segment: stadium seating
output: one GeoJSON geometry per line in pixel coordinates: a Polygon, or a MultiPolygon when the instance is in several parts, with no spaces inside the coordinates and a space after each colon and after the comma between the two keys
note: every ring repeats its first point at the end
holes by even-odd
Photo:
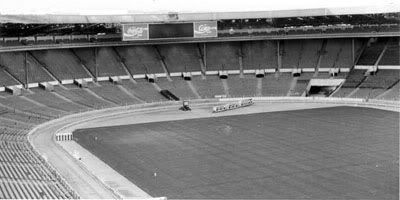
{"type": "Polygon", "coordinates": [[[297,80],[296,85],[293,90],[294,91],[290,91],[290,96],[302,96],[304,92],[305,92],[309,82],[309,80],[297,80]]]}
{"type": "Polygon", "coordinates": [[[116,55],[113,49],[108,47],[98,48],[97,64],[98,62],[98,75],[99,77],[104,76],[128,75],[123,68],[123,67],[116,55]]]}
{"type": "Polygon", "coordinates": [[[332,77],[329,73],[323,72],[318,72],[318,75],[315,77],[313,78],[324,79],[336,78],[337,77],[332,77]]]}
{"type": "Polygon", "coordinates": [[[46,65],[49,71],[57,77],[62,80],[69,79],[82,78],[86,78],[90,77],[82,67],[80,64],[78,59],[72,54],[70,50],[45,50],[41,51],[32,51],[32,55],[33,55],[39,60],[46,65]]]}
{"type": "Polygon", "coordinates": [[[265,96],[286,96],[290,88],[290,84],[292,80],[292,75],[289,73],[281,73],[277,79],[274,75],[275,74],[268,75],[264,78],[262,80],[262,95],[265,96]]]}
{"type": "Polygon", "coordinates": [[[5,72],[1,69],[1,66],[0,68],[0,86],[5,86],[16,85],[20,83],[16,81],[5,72]]]}
{"type": "Polygon", "coordinates": [[[383,95],[377,98],[379,99],[395,101],[400,101],[400,82],[398,82],[398,83],[388,90],[387,89],[386,93],[382,94],[383,95]]]}
{"type": "Polygon", "coordinates": [[[71,49],[71,51],[83,65],[87,68],[90,73],[95,75],[96,74],[95,65],[95,52],[94,48],[78,48],[76,49],[71,49]]]}
{"type": "MultiPolygon", "coordinates": [[[[25,83],[24,54],[25,53],[17,52],[11,52],[9,53],[1,53],[0,56],[0,65],[4,66],[7,70],[13,74],[18,80],[24,83],[25,83]]],[[[28,79],[29,83],[36,83],[46,81],[51,81],[55,80],[45,72],[42,68],[39,63],[28,54],[27,56],[28,64],[27,66],[28,70],[28,79]]]]}
{"type": "Polygon", "coordinates": [[[6,141],[21,141],[25,140],[26,134],[25,134],[26,132],[16,129],[12,128],[5,128],[1,127],[0,130],[1,136],[0,134],[0,139],[6,141]]]}
{"type": "Polygon", "coordinates": [[[333,78],[343,79],[347,79],[346,78],[349,73],[345,72],[340,72],[337,74],[338,75],[333,78]]]}
{"type": "Polygon", "coordinates": [[[229,95],[232,97],[241,97],[245,96],[246,97],[250,97],[257,96],[256,89],[257,80],[254,75],[244,75],[242,79],[239,75],[230,75],[227,80],[227,81],[229,88],[229,95]]]}
{"type": "Polygon", "coordinates": [[[168,90],[174,94],[176,96],[181,99],[197,99],[197,97],[193,91],[192,91],[187,82],[183,78],[179,77],[174,77],[173,76],[172,81],[170,81],[166,78],[157,78],[156,84],[162,89],[160,90],[168,90]]]}
{"type": "Polygon", "coordinates": [[[154,47],[150,46],[132,46],[128,47],[116,47],[116,49],[119,53],[128,68],[132,74],[148,74],[161,73],[165,73],[165,72],[161,65],[160,60],[154,47]]]}
{"type": "Polygon", "coordinates": [[[208,76],[204,77],[207,79],[204,79],[200,76],[196,76],[192,77],[192,82],[200,96],[203,98],[213,98],[217,95],[226,95],[223,87],[222,82],[218,76],[208,76]]]}
{"type": "Polygon", "coordinates": [[[239,47],[240,49],[239,43],[227,42],[225,43],[207,43],[206,46],[206,54],[205,56],[207,60],[207,64],[206,69],[207,71],[230,70],[238,70],[240,69],[239,64],[239,47]]]}
{"type": "Polygon", "coordinates": [[[282,47],[281,45],[282,53],[282,68],[291,69],[300,67],[299,66],[299,61],[300,61],[303,49],[304,42],[303,41],[299,42],[300,41],[285,40],[283,43],[282,47]]]}
{"type": "Polygon", "coordinates": [[[357,98],[365,98],[372,99],[383,93],[386,90],[382,89],[376,89],[364,88],[360,88],[350,97],[357,98]]]}
{"type": "Polygon", "coordinates": [[[88,109],[87,108],[87,107],[67,101],[63,99],[56,95],[57,93],[45,91],[42,89],[34,88],[30,90],[34,92],[35,93],[26,95],[26,97],[43,104],[48,106],[49,107],[54,108],[68,112],[77,112],[88,109]]]}
{"type": "Polygon", "coordinates": [[[302,72],[298,78],[298,80],[309,80],[313,78],[322,78],[326,76],[327,75],[324,75],[328,73],[318,73],[319,77],[314,77],[315,73],[313,72],[303,72],[303,74],[302,72]]]}
{"type": "Polygon", "coordinates": [[[125,93],[117,86],[109,82],[108,82],[101,83],[101,86],[89,88],[98,95],[116,104],[121,105],[127,105],[141,103],[141,102],[136,99],[125,93]]]}
{"type": "MultiPolygon", "coordinates": [[[[128,75],[122,65],[121,61],[111,47],[103,47],[97,49],[97,55],[98,77],[102,77],[128,75]]],[[[78,49],[74,49],[74,51],[79,58],[83,63],[91,72],[92,74],[96,74],[95,71],[95,51],[91,48],[80,48],[78,49]]]]}
{"type": "Polygon", "coordinates": [[[374,65],[377,60],[379,56],[382,52],[386,44],[387,40],[388,39],[382,38],[384,39],[380,39],[375,42],[370,44],[363,52],[361,56],[358,61],[357,65],[374,65]]]}
{"type": "MultiPolygon", "coordinates": [[[[336,61],[335,66],[341,68],[351,68],[354,66],[354,62],[352,58],[352,46],[350,42],[349,40],[343,42],[342,45],[341,50],[336,61]]],[[[354,50],[355,48],[354,56],[355,58],[361,53],[362,43],[363,45],[362,41],[354,39],[354,50]]]]}
{"type": "Polygon", "coordinates": [[[0,98],[0,104],[6,105],[7,106],[12,109],[18,109],[16,110],[32,113],[49,117],[56,117],[66,113],[60,110],[50,108],[45,105],[39,105],[32,102],[27,99],[21,97],[15,96],[9,96],[11,97],[4,98],[0,98]]]}
{"type": "Polygon", "coordinates": [[[355,89],[356,88],[346,88],[342,87],[331,96],[333,97],[342,97],[342,98],[346,97],[352,93],[355,89]]]}
{"type": "Polygon", "coordinates": [[[400,80],[400,70],[392,70],[385,69],[381,70],[378,70],[376,74],[375,75],[371,75],[366,78],[360,86],[362,88],[371,88],[373,89],[378,88],[387,89],[398,81],[400,80]]]}
{"type": "Polygon", "coordinates": [[[159,91],[155,88],[153,83],[149,83],[147,80],[143,79],[136,79],[134,84],[128,80],[124,80],[123,83],[123,87],[130,91],[133,94],[140,99],[148,103],[154,102],[165,101],[167,100],[159,93],[159,91]]]}
{"type": "MultiPolygon", "coordinates": [[[[358,39],[353,38],[352,41],[354,41],[355,58],[356,58],[362,54],[365,49],[365,46],[366,48],[368,42],[368,38],[356,38],[358,39]]],[[[351,46],[351,44],[346,44],[349,46],[351,46]]],[[[349,52],[351,53],[351,49],[349,52]]],[[[348,54],[346,55],[350,55],[352,54],[348,54]]]]}
{"type": "Polygon", "coordinates": [[[346,40],[338,39],[331,39],[333,40],[328,40],[325,48],[325,52],[322,56],[321,62],[320,65],[321,68],[336,68],[336,62],[337,58],[340,53],[342,49],[342,43],[345,44],[346,42],[346,40]]]}
{"type": "Polygon", "coordinates": [[[0,117],[3,113],[4,114],[8,112],[8,109],[6,107],[0,106],[0,117]]]}
{"type": "Polygon", "coordinates": [[[320,68],[351,68],[353,64],[351,53],[352,49],[351,44],[351,40],[349,39],[329,39],[331,40],[327,40],[326,48],[325,49],[325,53],[321,59],[320,68]]]}
{"type": "Polygon", "coordinates": [[[169,45],[158,45],[157,47],[163,57],[169,71],[170,72],[184,72],[201,71],[200,61],[199,50],[196,44],[171,44],[169,45]]]}
{"type": "Polygon", "coordinates": [[[35,124],[43,123],[46,119],[39,118],[9,111],[0,116],[0,192],[0,198],[7,198],[11,199],[22,198],[30,199],[51,198],[76,198],[76,196],[60,182],[58,176],[49,168],[47,163],[35,152],[26,140],[26,135],[29,129],[35,124]],[[13,127],[9,127],[13,124],[18,124],[13,127]]]}
{"type": "Polygon", "coordinates": [[[365,74],[366,70],[362,70],[354,69],[350,71],[349,75],[348,75],[346,80],[342,87],[347,88],[354,88],[358,86],[365,78],[365,74]]]}
{"type": "Polygon", "coordinates": [[[301,55],[301,57],[299,61],[299,68],[316,68],[319,56],[319,51],[321,50],[322,46],[322,40],[310,40],[306,42],[301,43],[303,44],[301,55]]]}
{"type": "Polygon", "coordinates": [[[383,56],[379,63],[379,65],[394,65],[399,66],[400,64],[400,51],[399,40],[398,38],[396,39],[391,39],[383,56]]]}
{"type": "Polygon", "coordinates": [[[73,88],[69,89],[65,89],[60,87],[55,87],[54,89],[58,94],[67,98],[73,101],[74,102],[90,108],[102,108],[111,107],[115,105],[111,103],[95,97],[87,91],[89,89],[73,88]]]}
{"type": "Polygon", "coordinates": [[[48,199],[71,198],[75,198],[75,196],[57,180],[58,178],[50,169],[43,159],[33,150],[29,143],[25,142],[0,140],[0,191],[0,198],[13,199],[48,199]]]}
{"type": "Polygon", "coordinates": [[[18,127],[20,129],[25,129],[27,130],[32,127],[30,124],[22,122],[11,120],[7,118],[4,118],[0,116],[1,125],[0,126],[3,128],[13,128],[18,127]]]}
{"type": "Polygon", "coordinates": [[[33,125],[39,124],[44,122],[48,120],[49,119],[39,117],[39,116],[28,115],[25,113],[14,112],[14,110],[7,110],[7,112],[1,114],[0,117],[4,118],[21,122],[33,125]]]}
{"type": "Polygon", "coordinates": [[[278,67],[277,58],[277,42],[275,41],[250,41],[248,42],[242,42],[243,65],[243,69],[265,69],[270,68],[274,69],[278,67]]]}

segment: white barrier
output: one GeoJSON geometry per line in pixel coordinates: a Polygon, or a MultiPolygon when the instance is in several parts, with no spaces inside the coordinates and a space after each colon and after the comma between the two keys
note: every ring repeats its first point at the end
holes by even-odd
{"type": "Polygon", "coordinates": [[[107,76],[105,77],[97,77],[97,79],[95,80],[100,81],[109,81],[109,77],[107,76]]]}
{"type": "Polygon", "coordinates": [[[39,83],[28,83],[28,88],[35,88],[39,87],[39,83]]]}
{"type": "Polygon", "coordinates": [[[67,84],[73,84],[74,82],[74,80],[73,79],[70,79],[66,80],[61,80],[61,84],[64,84],[62,85],[67,84]]]}
{"type": "Polygon", "coordinates": [[[132,78],[137,79],[142,79],[146,78],[146,75],[144,74],[137,74],[132,76],[134,77],[132,78]]]}
{"type": "Polygon", "coordinates": [[[69,132],[67,133],[56,133],[55,136],[56,141],[69,141],[73,140],[73,133],[69,132]]]}
{"type": "Polygon", "coordinates": [[[182,76],[182,72],[171,72],[170,75],[170,77],[178,77],[182,76]]]}

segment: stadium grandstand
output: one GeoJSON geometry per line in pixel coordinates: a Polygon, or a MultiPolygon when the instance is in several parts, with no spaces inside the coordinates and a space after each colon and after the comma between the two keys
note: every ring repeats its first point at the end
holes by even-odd
{"type": "MultiPolygon", "coordinates": [[[[83,120],[88,113],[98,113],[140,109],[162,106],[178,105],[180,101],[218,103],[231,99],[250,98],[274,102],[320,101],[325,102],[353,102],[350,104],[381,106],[395,110],[400,108],[400,13],[396,11],[352,11],[336,9],[312,9],[308,10],[271,11],[238,13],[177,13],[104,16],[31,15],[0,15],[0,198],[13,199],[141,198],[161,197],[182,198],[232,198],[236,195],[224,195],[211,185],[201,193],[194,186],[184,191],[175,188],[184,187],[185,181],[171,183],[164,179],[164,187],[153,186],[146,182],[147,175],[136,175],[132,177],[145,179],[144,183],[132,181],[126,171],[121,172],[109,164],[115,170],[141,188],[136,195],[128,189],[113,189],[119,185],[115,182],[104,182],[86,168],[88,164],[71,162],[80,156],[64,153],[78,147],[67,149],[53,136],[74,123],[73,118],[83,120]],[[39,145],[38,138],[45,134],[37,133],[45,129],[51,133],[39,145]],[[74,166],[69,171],[63,167],[61,156],[74,166]],[[56,128],[52,127],[53,123],[70,122],[56,128]],[[45,153],[46,144],[53,152],[45,153]]],[[[331,174],[319,174],[326,183],[307,181],[311,184],[299,186],[297,193],[291,191],[289,196],[277,186],[269,185],[274,196],[237,196],[243,198],[307,198],[398,199],[398,157],[397,168],[383,168],[393,174],[386,181],[376,172],[378,187],[370,186],[371,180],[357,177],[358,182],[364,182],[351,193],[337,194],[345,189],[339,180],[336,186],[331,174]],[[325,193],[313,193],[313,187],[324,188],[325,193]],[[375,191],[374,196],[362,195],[363,190],[375,191]],[[308,196],[296,196],[305,191],[308,196]]],[[[371,150],[366,146],[359,149],[360,153],[368,151],[370,158],[379,149],[371,150]]],[[[214,146],[215,158],[223,155],[218,146],[214,146]]],[[[199,184],[212,178],[196,177],[199,184]]],[[[136,157],[147,161],[146,151],[136,157]]],[[[384,151],[381,155],[388,155],[394,152],[384,151]]],[[[167,133],[170,126],[162,125],[167,133]]],[[[139,139],[144,143],[149,142],[144,138],[139,139]]],[[[287,180],[295,185],[297,180],[287,180]]],[[[263,191],[250,188],[251,192],[263,191]]],[[[241,155],[247,157],[244,149],[241,155]]],[[[66,144],[71,139],[68,134],[66,144]]],[[[230,145],[230,140],[222,145],[230,145]]],[[[359,135],[360,144],[364,141],[359,135]]],[[[96,127],[88,122],[90,128],[96,127]]],[[[398,140],[398,132],[394,137],[398,140]]],[[[330,165],[334,163],[318,163],[330,165]]]]}

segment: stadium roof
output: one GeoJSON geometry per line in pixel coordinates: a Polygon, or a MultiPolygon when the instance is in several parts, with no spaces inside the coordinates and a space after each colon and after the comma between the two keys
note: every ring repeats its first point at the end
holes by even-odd
{"type": "Polygon", "coordinates": [[[400,8],[397,6],[387,6],[344,7],[338,8],[324,8],[306,9],[284,10],[260,11],[238,12],[213,12],[185,13],[169,12],[157,14],[134,14],[112,15],[55,15],[51,14],[37,15],[0,15],[0,23],[13,23],[36,24],[52,24],[75,23],[126,23],[157,22],[191,21],[206,20],[242,19],[261,18],[272,18],[295,17],[325,16],[334,15],[347,15],[370,14],[400,12],[400,8]]]}

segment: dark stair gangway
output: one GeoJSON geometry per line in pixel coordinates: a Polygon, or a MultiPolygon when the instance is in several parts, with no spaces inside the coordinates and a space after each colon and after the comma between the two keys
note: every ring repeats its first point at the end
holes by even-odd
{"type": "Polygon", "coordinates": [[[168,90],[164,90],[166,89],[160,91],[161,95],[162,95],[169,100],[174,101],[179,101],[180,99],[168,90]]]}

